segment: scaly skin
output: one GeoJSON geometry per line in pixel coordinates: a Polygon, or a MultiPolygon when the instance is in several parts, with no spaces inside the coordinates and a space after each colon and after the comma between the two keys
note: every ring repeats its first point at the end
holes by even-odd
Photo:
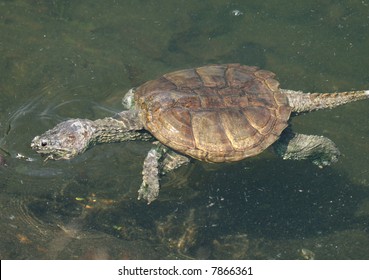
{"type": "Polygon", "coordinates": [[[293,109],[292,111],[296,113],[310,112],[316,110],[332,108],[352,102],[367,99],[369,98],[369,90],[357,91],[351,91],[335,93],[304,93],[300,91],[297,91],[281,89],[281,92],[287,95],[290,105],[293,109]]]}

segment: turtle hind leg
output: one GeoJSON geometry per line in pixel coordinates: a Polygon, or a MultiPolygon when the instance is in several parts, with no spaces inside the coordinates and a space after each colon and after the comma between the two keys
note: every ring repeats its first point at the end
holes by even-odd
{"type": "Polygon", "coordinates": [[[190,159],[186,156],[181,155],[171,150],[169,150],[163,157],[163,159],[161,163],[161,174],[164,175],[184,165],[188,164],[190,161],[190,159]]]}
{"type": "Polygon", "coordinates": [[[159,194],[160,185],[159,181],[161,176],[189,162],[189,159],[186,157],[176,153],[170,150],[164,146],[159,144],[157,147],[151,149],[148,153],[144,161],[142,174],[143,176],[143,181],[140,188],[138,192],[138,199],[142,199],[146,200],[149,204],[157,198],[159,194]]]}
{"type": "Polygon", "coordinates": [[[288,131],[282,135],[281,139],[274,144],[274,148],[277,154],[284,159],[300,160],[307,159],[311,160],[313,163],[321,168],[327,166],[331,164],[337,162],[340,153],[333,141],[326,137],[322,136],[312,135],[298,134],[288,131]]]}

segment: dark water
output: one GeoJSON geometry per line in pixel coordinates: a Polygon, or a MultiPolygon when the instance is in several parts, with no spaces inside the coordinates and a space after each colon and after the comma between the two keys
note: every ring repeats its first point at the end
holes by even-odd
{"type": "Polygon", "coordinates": [[[0,259],[172,259],[176,258],[223,259],[369,259],[369,245],[369,102],[364,101],[333,110],[309,114],[293,119],[293,128],[300,132],[324,135],[334,140],[343,154],[338,163],[322,170],[307,162],[283,161],[268,151],[257,157],[235,164],[211,165],[197,162],[163,178],[160,198],[149,206],[136,199],[143,159],[150,148],[148,143],[127,143],[98,146],[72,161],[45,162],[29,148],[31,139],[63,120],[74,117],[97,118],[108,116],[122,109],[120,98],[129,89],[168,71],[212,63],[236,62],[259,66],[276,72],[283,87],[308,91],[331,91],[369,88],[369,1],[363,1],[257,1],[143,1],[42,1],[7,0],[0,3],[0,259]]]}

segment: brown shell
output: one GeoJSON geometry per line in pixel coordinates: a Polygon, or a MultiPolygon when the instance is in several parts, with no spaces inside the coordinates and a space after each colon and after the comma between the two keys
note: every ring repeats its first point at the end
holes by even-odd
{"type": "Polygon", "coordinates": [[[135,94],[135,101],[145,128],[164,144],[181,153],[197,159],[212,162],[219,162],[236,161],[259,154],[278,139],[281,133],[286,127],[291,111],[287,98],[279,90],[279,83],[274,78],[274,73],[253,67],[236,64],[216,65],[178,71],[166,74],[156,80],[150,81],[139,87],[135,94]]]}

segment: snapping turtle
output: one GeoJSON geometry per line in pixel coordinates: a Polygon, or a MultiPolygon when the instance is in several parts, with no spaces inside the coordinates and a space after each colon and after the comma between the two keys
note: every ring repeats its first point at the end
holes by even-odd
{"type": "Polygon", "coordinates": [[[94,144],[132,140],[145,140],[156,139],[160,142],[150,150],[144,162],[143,173],[143,182],[139,191],[139,199],[144,197],[150,204],[159,194],[159,176],[175,169],[189,162],[189,157],[209,162],[225,162],[238,161],[258,154],[273,144],[276,153],[285,159],[310,159],[315,164],[321,167],[337,161],[339,150],[331,140],[322,136],[298,134],[287,128],[291,112],[295,114],[333,107],[353,101],[369,98],[369,91],[354,91],[328,94],[310,93],[281,89],[274,73],[254,67],[232,64],[226,65],[215,65],[177,71],[166,74],[155,80],[147,82],[136,89],[129,90],[122,102],[128,109],[110,117],[93,121],[85,119],[73,119],[60,123],[56,127],[33,139],[31,147],[41,154],[47,155],[46,159],[69,159],[83,152],[94,144]]]}

